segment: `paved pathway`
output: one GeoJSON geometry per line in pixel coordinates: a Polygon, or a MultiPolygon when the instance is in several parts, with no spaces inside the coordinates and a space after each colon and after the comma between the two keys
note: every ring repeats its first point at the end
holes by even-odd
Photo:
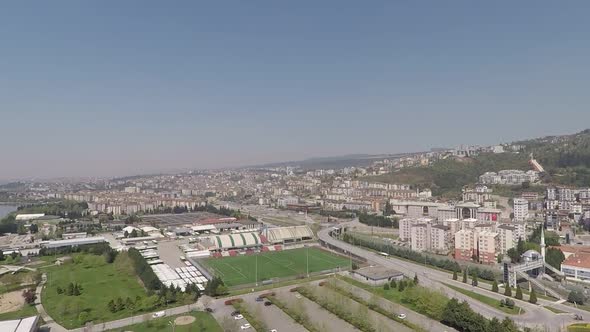
{"type": "Polygon", "coordinates": [[[43,306],[41,297],[42,291],[44,286],[47,281],[47,277],[46,273],[43,273],[41,282],[39,284],[36,289],[36,294],[37,298],[35,304],[36,309],[41,317],[45,322],[45,326],[50,329],[51,332],[64,332],[69,331],[57,323],[48,315],[43,306]]]}

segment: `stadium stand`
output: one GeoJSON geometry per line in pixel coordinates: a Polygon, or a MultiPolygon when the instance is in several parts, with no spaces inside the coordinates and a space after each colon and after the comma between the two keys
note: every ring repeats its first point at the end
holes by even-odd
{"type": "Polygon", "coordinates": [[[249,233],[242,233],[232,234],[216,235],[207,237],[207,244],[210,250],[219,250],[238,249],[262,246],[262,242],[258,233],[254,232],[249,233]]]}
{"type": "Polygon", "coordinates": [[[308,240],[312,240],[314,237],[312,230],[307,226],[302,226],[283,227],[271,228],[267,228],[265,236],[269,243],[273,244],[282,243],[291,243],[304,241],[308,240]]]}

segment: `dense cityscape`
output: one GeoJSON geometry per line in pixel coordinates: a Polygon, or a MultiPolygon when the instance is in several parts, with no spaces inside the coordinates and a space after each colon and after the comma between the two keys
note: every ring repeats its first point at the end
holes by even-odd
{"type": "Polygon", "coordinates": [[[588,35],[590,2],[527,2],[299,1],[59,1],[1,3],[0,7],[2,49],[0,70],[0,332],[590,332],[590,112],[588,35]]]}
{"type": "Polygon", "coordinates": [[[334,330],[343,325],[371,331],[409,330],[449,331],[470,323],[451,320],[447,313],[455,298],[470,307],[464,314],[501,326],[500,331],[558,331],[584,316],[585,283],[590,281],[590,188],[556,181],[563,169],[548,156],[537,152],[588,140],[590,134],[586,131],[572,135],[487,146],[471,146],[392,156],[339,161],[340,167],[302,166],[295,163],[220,170],[197,170],[174,174],[140,175],[122,178],[21,181],[1,185],[3,205],[10,210],[0,224],[3,234],[0,240],[5,298],[36,304],[36,308],[25,305],[20,311],[40,311],[34,323],[43,322],[53,330],[112,330],[174,314],[191,322],[205,318],[182,313],[204,310],[225,331],[253,328],[259,330],[334,330]],[[102,269],[122,269],[120,260],[136,268],[124,272],[137,275],[147,293],[131,280],[110,280],[115,285],[120,282],[129,290],[82,297],[110,277],[81,280],[83,273],[108,273],[102,269]],[[445,186],[435,181],[428,183],[418,175],[423,171],[434,172],[445,164],[449,177],[466,164],[482,174],[459,176],[445,186]],[[370,315],[361,318],[348,311],[356,305],[368,307],[370,315]],[[347,297],[351,304],[335,308],[339,296],[347,297]],[[80,298],[73,302],[60,300],[63,294],[80,298]],[[326,322],[319,313],[339,318],[326,322]]]}

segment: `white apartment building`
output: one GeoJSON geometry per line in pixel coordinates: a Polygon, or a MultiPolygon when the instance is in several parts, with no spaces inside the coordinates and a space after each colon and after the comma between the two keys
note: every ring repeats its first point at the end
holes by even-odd
{"type": "Polygon", "coordinates": [[[431,224],[421,223],[420,224],[416,224],[411,227],[411,240],[410,242],[412,250],[421,252],[422,251],[430,251],[430,234],[431,224]]]}
{"type": "Polygon", "coordinates": [[[521,222],[521,221],[525,221],[529,217],[528,210],[529,205],[527,200],[520,198],[516,198],[513,200],[514,210],[514,221],[521,222]]]}
{"type": "Polygon", "coordinates": [[[428,224],[432,223],[433,219],[425,218],[404,218],[400,220],[399,221],[399,239],[402,241],[409,241],[411,238],[411,230],[412,226],[419,224],[428,224]]]}
{"type": "Polygon", "coordinates": [[[454,237],[455,239],[455,246],[454,255],[456,259],[465,260],[471,260],[472,256],[474,253],[477,247],[475,240],[475,234],[472,230],[468,229],[462,229],[455,233],[454,237]]]}
{"type": "Polygon", "coordinates": [[[498,249],[499,245],[499,237],[498,233],[487,231],[477,234],[479,259],[480,263],[488,264],[496,262],[496,253],[498,249]]]}
{"type": "Polygon", "coordinates": [[[454,242],[450,227],[442,225],[433,225],[430,230],[430,250],[436,253],[443,254],[447,254],[449,250],[452,246],[454,242]]]}
{"type": "Polygon", "coordinates": [[[499,252],[505,254],[510,249],[516,247],[518,242],[518,238],[515,233],[517,233],[515,228],[507,224],[502,224],[497,227],[496,230],[499,235],[499,252]]]}

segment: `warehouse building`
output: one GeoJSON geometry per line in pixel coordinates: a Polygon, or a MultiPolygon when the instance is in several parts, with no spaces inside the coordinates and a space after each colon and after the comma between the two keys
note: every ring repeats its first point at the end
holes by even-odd
{"type": "Polygon", "coordinates": [[[106,242],[105,237],[88,237],[86,238],[77,238],[62,240],[51,241],[47,241],[41,242],[41,246],[45,248],[54,248],[69,247],[73,247],[83,245],[96,244],[106,242]]]}

